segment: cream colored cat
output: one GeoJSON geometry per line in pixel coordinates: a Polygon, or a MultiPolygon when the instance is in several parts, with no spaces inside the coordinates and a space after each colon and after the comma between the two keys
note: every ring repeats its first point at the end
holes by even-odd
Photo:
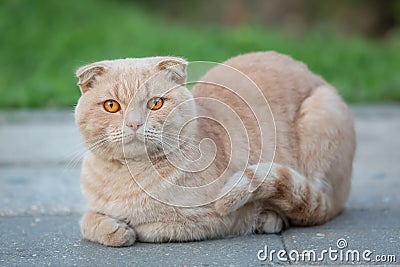
{"type": "Polygon", "coordinates": [[[103,61],[84,66],[77,71],[82,95],[76,108],[76,122],[89,150],[84,159],[81,178],[84,195],[88,203],[88,210],[80,221],[83,238],[109,246],[130,246],[137,240],[147,242],[189,241],[255,233],[279,233],[286,225],[317,225],[332,219],[342,211],[349,193],[355,147],[355,138],[353,121],[349,110],[333,87],[309,71],[306,66],[286,56],[273,52],[258,52],[239,56],[211,69],[191,91],[185,87],[187,63],[183,59],[172,57],[160,57],[103,61]]]}

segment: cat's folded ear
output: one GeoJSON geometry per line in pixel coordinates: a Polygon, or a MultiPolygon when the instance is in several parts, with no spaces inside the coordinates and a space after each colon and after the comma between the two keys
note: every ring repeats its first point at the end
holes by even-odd
{"type": "Polygon", "coordinates": [[[166,73],[171,80],[179,84],[181,84],[185,83],[187,75],[187,61],[181,58],[168,58],[159,62],[157,66],[158,70],[166,72],[166,73]]]}
{"type": "Polygon", "coordinates": [[[86,92],[93,87],[93,85],[97,77],[103,74],[107,71],[107,69],[106,65],[102,62],[98,62],[80,67],[76,72],[76,76],[79,78],[78,85],[79,86],[82,93],[82,94],[86,92]]]}

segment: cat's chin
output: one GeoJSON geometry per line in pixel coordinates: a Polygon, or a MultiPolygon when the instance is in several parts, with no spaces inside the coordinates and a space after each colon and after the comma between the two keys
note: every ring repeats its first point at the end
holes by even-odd
{"type": "Polygon", "coordinates": [[[154,145],[150,143],[146,143],[137,138],[133,139],[128,142],[123,144],[123,158],[127,160],[146,160],[150,158],[156,154],[159,155],[162,150],[154,145]]]}
{"type": "Polygon", "coordinates": [[[141,140],[140,139],[136,134],[132,134],[124,136],[122,142],[124,146],[137,144],[139,143],[143,144],[143,141],[141,140]]]}

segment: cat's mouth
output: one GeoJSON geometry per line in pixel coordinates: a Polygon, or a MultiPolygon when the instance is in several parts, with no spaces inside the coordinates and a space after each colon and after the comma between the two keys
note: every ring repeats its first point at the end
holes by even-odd
{"type": "Polygon", "coordinates": [[[144,139],[140,134],[136,133],[130,133],[123,136],[123,140],[122,141],[124,145],[132,144],[133,143],[138,142],[143,143],[144,141],[144,139]]]}

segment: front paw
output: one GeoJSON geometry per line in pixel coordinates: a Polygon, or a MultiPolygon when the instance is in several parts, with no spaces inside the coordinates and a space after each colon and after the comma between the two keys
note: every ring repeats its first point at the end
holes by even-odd
{"type": "Polygon", "coordinates": [[[115,219],[102,214],[91,212],[87,212],[83,217],[81,221],[81,230],[83,237],[91,241],[100,243],[107,246],[118,247],[128,246],[133,245],[136,239],[136,234],[134,230],[125,223],[121,221],[115,219]]]}
{"type": "Polygon", "coordinates": [[[256,232],[259,233],[270,234],[274,234],[279,233],[283,230],[284,226],[284,221],[276,212],[269,210],[266,211],[262,212],[259,216],[257,220],[256,232]]]}

